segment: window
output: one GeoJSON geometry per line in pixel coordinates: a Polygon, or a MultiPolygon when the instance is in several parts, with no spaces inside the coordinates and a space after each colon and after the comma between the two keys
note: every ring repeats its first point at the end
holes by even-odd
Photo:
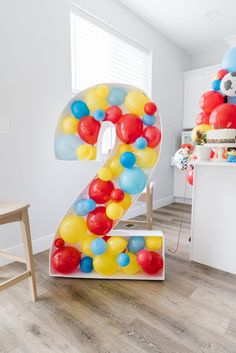
{"type": "MultiPolygon", "coordinates": [[[[107,83],[118,82],[130,84],[143,89],[146,93],[150,94],[151,88],[151,50],[130,39],[102,22],[78,9],[77,5],[72,5],[71,14],[71,52],[72,74],[72,91],[75,93],[88,87],[101,83],[107,83]]],[[[107,134],[103,135],[109,150],[112,146],[113,135],[112,130],[109,139],[107,134]]]]}

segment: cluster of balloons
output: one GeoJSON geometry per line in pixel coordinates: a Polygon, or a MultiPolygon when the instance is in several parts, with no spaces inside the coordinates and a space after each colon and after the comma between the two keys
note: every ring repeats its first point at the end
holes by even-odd
{"type": "Polygon", "coordinates": [[[55,138],[55,153],[58,159],[69,160],[92,160],[96,158],[98,137],[103,121],[110,121],[116,127],[116,143],[112,152],[109,157],[83,192],[75,202],[59,226],[53,248],[51,259],[51,265],[57,272],[68,273],[79,267],[81,271],[88,272],[93,270],[101,274],[113,273],[119,269],[128,274],[139,272],[140,268],[147,273],[160,266],[155,249],[148,247],[147,242],[143,237],[132,237],[128,242],[123,238],[107,238],[109,233],[123,215],[146,186],[148,179],[158,160],[161,140],[160,120],[156,104],[150,101],[142,91],[126,85],[109,84],[96,86],[80,93],[70,101],[63,112],[58,125],[55,138]],[[147,251],[151,263],[139,264],[137,254],[141,250],[147,251]],[[63,271],[62,262],[66,266],[63,271]],[[59,247],[55,244],[59,242],[59,247]]]}
{"type": "Polygon", "coordinates": [[[94,271],[102,275],[113,275],[119,271],[122,273],[130,275],[134,275],[142,271],[150,275],[154,275],[160,272],[163,268],[163,259],[161,254],[162,250],[162,237],[156,236],[150,236],[146,237],[140,236],[132,236],[128,239],[122,236],[100,237],[93,235],[89,235],[82,240],[81,249],[67,245],[66,246],[63,238],[59,238],[55,239],[54,244],[57,249],[54,253],[52,259],[52,266],[56,271],[64,274],[68,274],[76,270],[80,269],[80,271],[87,273],[94,271]]]}

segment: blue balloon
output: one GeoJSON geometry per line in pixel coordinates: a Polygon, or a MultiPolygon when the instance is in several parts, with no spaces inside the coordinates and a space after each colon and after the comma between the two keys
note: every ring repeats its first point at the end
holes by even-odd
{"type": "Polygon", "coordinates": [[[78,159],[76,152],[77,148],[84,143],[80,138],[81,137],[71,134],[67,134],[69,135],[61,135],[57,137],[55,141],[54,148],[55,154],[57,159],[64,160],[74,160],[78,159]]]}
{"type": "Polygon", "coordinates": [[[230,97],[228,95],[227,99],[227,103],[235,104],[236,106],[236,96],[230,97]]]}
{"type": "Polygon", "coordinates": [[[74,206],[75,211],[77,215],[84,216],[88,214],[88,212],[89,211],[85,210],[84,205],[85,200],[83,199],[81,199],[77,201],[76,202],[74,206]]]}
{"type": "Polygon", "coordinates": [[[120,162],[123,167],[128,168],[132,168],[136,162],[136,158],[134,154],[131,152],[125,152],[121,154],[120,158],[120,162]]]}
{"type": "Polygon", "coordinates": [[[134,167],[130,169],[126,169],[120,174],[118,182],[121,189],[125,192],[132,195],[142,192],[145,187],[147,182],[147,178],[143,171],[139,168],[138,167],[134,167]]]}
{"type": "Polygon", "coordinates": [[[218,80],[213,80],[212,83],[212,89],[216,91],[219,91],[220,89],[221,80],[216,79],[218,80]]]}
{"type": "Polygon", "coordinates": [[[123,88],[115,87],[111,89],[109,94],[107,98],[108,101],[110,105],[122,105],[124,103],[127,93],[123,88]]]}
{"type": "Polygon", "coordinates": [[[92,199],[87,199],[85,200],[84,201],[83,206],[84,208],[88,213],[93,211],[96,207],[96,202],[92,199]]]}
{"type": "Polygon", "coordinates": [[[105,240],[101,238],[97,238],[93,240],[90,246],[91,251],[96,255],[101,255],[105,253],[107,249],[107,244],[105,240]]]}
{"type": "Polygon", "coordinates": [[[140,137],[136,140],[135,144],[137,148],[138,149],[142,149],[146,148],[146,147],[148,143],[146,139],[147,138],[141,137],[140,137]]]}
{"type": "Polygon", "coordinates": [[[145,114],[142,118],[143,123],[147,126],[151,126],[155,124],[156,120],[156,117],[153,115],[149,115],[145,114]]]}
{"type": "Polygon", "coordinates": [[[74,116],[78,119],[83,118],[81,117],[88,116],[90,113],[90,111],[86,103],[80,100],[76,100],[78,101],[74,101],[71,105],[71,111],[74,116]]]}
{"type": "Polygon", "coordinates": [[[236,47],[234,47],[230,49],[225,53],[221,62],[222,67],[230,72],[235,72],[236,70],[236,47]]]}
{"type": "Polygon", "coordinates": [[[134,237],[130,237],[128,241],[128,246],[127,246],[129,251],[133,253],[136,253],[141,250],[145,248],[145,238],[142,236],[132,236],[134,237]]]}
{"type": "Polygon", "coordinates": [[[90,256],[86,256],[82,258],[80,262],[80,268],[82,272],[89,273],[93,270],[93,258],[89,257],[90,256]]]}
{"type": "Polygon", "coordinates": [[[102,121],[105,117],[105,112],[101,109],[99,109],[95,111],[93,115],[95,120],[100,121],[102,121]]]}
{"type": "Polygon", "coordinates": [[[119,254],[117,258],[117,262],[119,266],[123,267],[127,266],[130,262],[130,258],[128,254],[124,253],[120,253],[122,254],[119,254]]]}

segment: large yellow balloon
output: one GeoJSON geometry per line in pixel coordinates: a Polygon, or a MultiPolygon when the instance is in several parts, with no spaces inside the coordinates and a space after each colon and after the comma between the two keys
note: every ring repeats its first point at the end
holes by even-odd
{"type": "Polygon", "coordinates": [[[130,206],[132,202],[132,199],[130,195],[125,193],[124,199],[117,204],[121,205],[124,210],[127,210],[130,206]]]}
{"type": "Polygon", "coordinates": [[[194,140],[194,143],[197,139],[197,131],[204,132],[206,132],[212,129],[212,126],[211,126],[207,124],[199,124],[201,125],[197,125],[192,131],[191,136],[193,142],[194,140]]]}
{"type": "Polygon", "coordinates": [[[99,109],[105,110],[108,106],[108,104],[105,98],[102,98],[97,95],[96,89],[89,90],[85,97],[85,101],[87,104],[91,112],[93,112],[99,109]]]}
{"type": "Polygon", "coordinates": [[[77,127],[79,123],[79,120],[74,117],[70,116],[69,116],[65,118],[64,118],[61,123],[61,129],[63,133],[68,134],[75,134],[77,131],[77,127]]]}
{"type": "Polygon", "coordinates": [[[106,208],[106,213],[107,217],[113,220],[116,220],[122,217],[124,212],[123,208],[122,207],[119,203],[115,202],[112,202],[108,204],[106,208]]]}
{"type": "Polygon", "coordinates": [[[100,274],[107,275],[111,275],[115,273],[118,269],[118,265],[116,261],[116,256],[106,253],[100,256],[95,256],[93,261],[93,265],[96,272],[100,274]]]}
{"type": "Polygon", "coordinates": [[[97,236],[93,234],[89,234],[91,235],[88,235],[83,239],[81,249],[83,254],[84,254],[88,256],[93,257],[94,255],[91,250],[90,247],[92,242],[96,237],[97,239],[97,236]]]}
{"type": "Polygon", "coordinates": [[[114,177],[118,177],[120,174],[124,169],[120,163],[120,157],[116,156],[115,156],[111,158],[108,162],[107,166],[110,170],[113,176],[114,177]]]}
{"type": "Polygon", "coordinates": [[[64,218],[61,223],[59,227],[59,235],[63,238],[65,242],[70,243],[75,243],[80,241],[83,240],[86,235],[87,231],[87,227],[85,222],[83,218],[79,216],[75,215],[69,215],[64,218]]]}
{"type": "Polygon", "coordinates": [[[158,154],[156,150],[149,147],[145,147],[147,148],[141,150],[139,149],[135,150],[134,153],[136,157],[136,164],[140,167],[145,169],[152,168],[156,163],[158,158],[158,154]]]}
{"type": "Polygon", "coordinates": [[[120,144],[118,147],[118,155],[120,155],[124,153],[125,152],[132,152],[132,149],[130,145],[126,144],[120,144]]]}
{"type": "Polygon", "coordinates": [[[106,85],[99,85],[96,89],[96,93],[98,97],[102,98],[106,98],[108,96],[109,92],[109,87],[106,85]]]}
{"type": "Polygon", "coordinates": [[[121,267],[121,270],[126,274],[132,275],[138,273],[140,270],[140,266],[137,261],[136,255],[132,253],[128,252],[127,253],[130,258],[130,262],[127,266],[123,267],[121,267]]]}
{"type": "Polygon", "coordinates": [[[145,238],[146,242],[146,247],[150,250],[155,251],[159,250],[162,246],[162,237],[158,237],[150,236],[145,238]]]}
{"type": "Polygon", "coordinates": [[[125,103],[127,110],[131,113],[138,114],[136,115],[142,116],[144,113],[144,106],[149,100],[148,98],[143,92],[139,91],[130,91],[127,95],[125,99],[125,103]]]}
{"type": "Polygon", "coordinates": [[[79,146],[76,152],[77,156],[80,160],[95,160],[96,158],[96,146],[93,146],[84,144],[79,146]]]}
{"type": "Polygon", "coordinates": [[[112,179],[112,173],[110,169],[106,167],[102,167],[98,172],[98,176],[101,180],[106,181],[108,181],[112,179]]]}
{"type": "Polygon", "coordinates": [[[107,251],[108,253],[113,255],[117,255],[123,252],[126,248],[127,244],[127,240],[123,237],[115,236],[113,236],[107,240],[107,244],[108,246],[107,251]]]}

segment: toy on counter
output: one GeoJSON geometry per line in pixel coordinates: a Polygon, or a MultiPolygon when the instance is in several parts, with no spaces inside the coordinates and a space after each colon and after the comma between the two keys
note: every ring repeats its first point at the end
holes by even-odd
{"type": "Polygon", "coordinates": [[[228,149],[227,154],[227,162],[230,163],[236,163],[236,149],[228,149]]]}

